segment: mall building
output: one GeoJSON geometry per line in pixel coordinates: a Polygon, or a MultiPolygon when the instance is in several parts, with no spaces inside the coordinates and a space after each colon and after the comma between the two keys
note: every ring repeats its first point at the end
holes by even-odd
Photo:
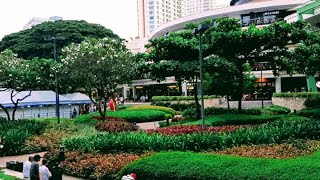
{"type": "MultiPolygon", "coordinates": [[[[148,38],[150,39],[163,36],[168,33],[183,30],[186,24],[191,22],[198,23],[209,18],[216,19],[225,17],[241,19],[242,28],[247,28],[250,24],[254,24],[259,27],[267,26],[276,21],[284,20],[288,22],[294,22],[298,20],[304,20],[307,22],[319,27],[320,19],[320,0],[316,0],[312,1],[308,0],[232,0],[229,7],[225,7],[198,13],[176,19],[161,25],[152,31],[148,38]]],[[[257,78],[256,90],[248,95],[248,99],[262,99],[260,98],[270,99],[273,92],[317,91],[316,82],[320,79],[317,77],[307,77],[302,74],[295,74],[291,76],[284,71],[277,77],[274,76],[272,70],[266,65],[261,68],[257,68],[253,73],[257,78]],[[264,95],[261,93],[256,93],[263,89],[264,95]]],[[[148,79],[138,80],[134,80],[130,86],[125,86],[121,87],[122,94],[129,99],[139,99],[140,96],[146,95],[150,98],[155,95],[188,95],[193,88],[189,82],[184,82],[182,85],[182,90],[183,94],[176,94],[179,92],[177,83],[173,77],[169,77],[164,81],[159,82],[148,79]]],[[[136,48],[134,52],[142,52],[146,50],[142,48],[140,51],[136,48]]],[[[144,47],[145,46],[140,44],[134,47],[144,47]]],[[[145,44],[147,41],[143,41],[145,44]]]]}

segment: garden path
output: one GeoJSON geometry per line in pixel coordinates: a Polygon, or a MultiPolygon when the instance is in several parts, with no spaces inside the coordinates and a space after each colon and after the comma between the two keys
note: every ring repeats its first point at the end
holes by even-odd
{"type": "MultiPolygon", "coordinates": [[[[0,157],[0,168],[5,168],[6,166],[6,162],[11,161],[16,161],[23,162],[27,160],[29,156],[34,156],[32,155],[38,154],[42,157],[47,152],[42,152],[40,153],[28,154],[16,156],[12,156],[0,157]]],[[[10,170],[8,169],[4,169],[5,174],[13,176],[18,178],[22,178],[23,177],[22,173],[15,171],[10,170]]],[[[62,180],[82,180],[79,178],[73,177],[65,175],[64,174],[62,180]]]]}

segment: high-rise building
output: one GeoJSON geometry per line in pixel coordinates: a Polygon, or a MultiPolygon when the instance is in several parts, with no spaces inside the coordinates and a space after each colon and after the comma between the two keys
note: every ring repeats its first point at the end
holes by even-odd
{"type": "Polygon", "coordinates": [[[46,22],[52,21],[52,22],[54,21],[63,20],[63,18],[59,16],[53,16],[48,19],[44,18],[32,18],[23,28],[23,30],[29,29],[36,25],[46,22]]]}
{"type": "Polygon", "coordinates": [[[184,15],[184,1],[186,0],[138,0],[138,9],[139,37],[147,37],[154,29],[162,24],[181,17],[184,15]]]}
{"type": "Polygon", "coordinates": [[[186,11],[186,15],[190,15],[206,11],[212,10],[217,8],[224,7],[228,6],[229,2],[227,1],[222,2],[218,0],[185,0],[186,11]]]}
{"type": "Polygon", "coordinates": [[[225,4],[221,4],[219,0],[138,0],[138,17],[139,37],[141,38],[149,36],[153,30],[163,24],[168,22],[185,16],[210,10],[220,7],[225,7],[230,3],[226,0],[225,4]]]}

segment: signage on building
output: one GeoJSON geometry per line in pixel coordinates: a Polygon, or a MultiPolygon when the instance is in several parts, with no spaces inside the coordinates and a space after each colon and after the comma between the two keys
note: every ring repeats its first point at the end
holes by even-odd
{"type": "Polygon", "coordinates": [[[268,11],[270,12],[266,12],[265,11],[264,16],[277,15],[281,13],[278,11],[268,11]]]}

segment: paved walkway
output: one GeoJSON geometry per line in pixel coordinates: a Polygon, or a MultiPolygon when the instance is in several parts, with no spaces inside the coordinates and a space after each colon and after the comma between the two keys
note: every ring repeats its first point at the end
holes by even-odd
{"type": "MultiPolygon", "coordinates": [[[[6,166],[6,162],[11,161],[16,161],[23,162],[27,160],[29,156],[35,156],[33,155],[38,154],[42,157],[44,156],[45,152],[41,152],[41,153],[28,154],[16,156],[12,156],[0,157],[0,166],[1,168],[5,168],[6,166]]],[[[15,171],[10,170],[8,169],[4,169],[5,174],[13,176],[19,178],[23,178],[23,177],[22,173],[15,171]]],[[[72,177],[71,176],[63,175],[63,180],[81,180],[80,178],[72,177]]]]}
{"type": "Polygon", "coordinates": [[[137,123],[137,124],[141,129],[146,130],[151,129],[155,129],[161,126],[159,126],[159,122],[161,122],[162,121],[157,122],[156,120],[155,122],[151,122],[141,123],[137,123]]]}

